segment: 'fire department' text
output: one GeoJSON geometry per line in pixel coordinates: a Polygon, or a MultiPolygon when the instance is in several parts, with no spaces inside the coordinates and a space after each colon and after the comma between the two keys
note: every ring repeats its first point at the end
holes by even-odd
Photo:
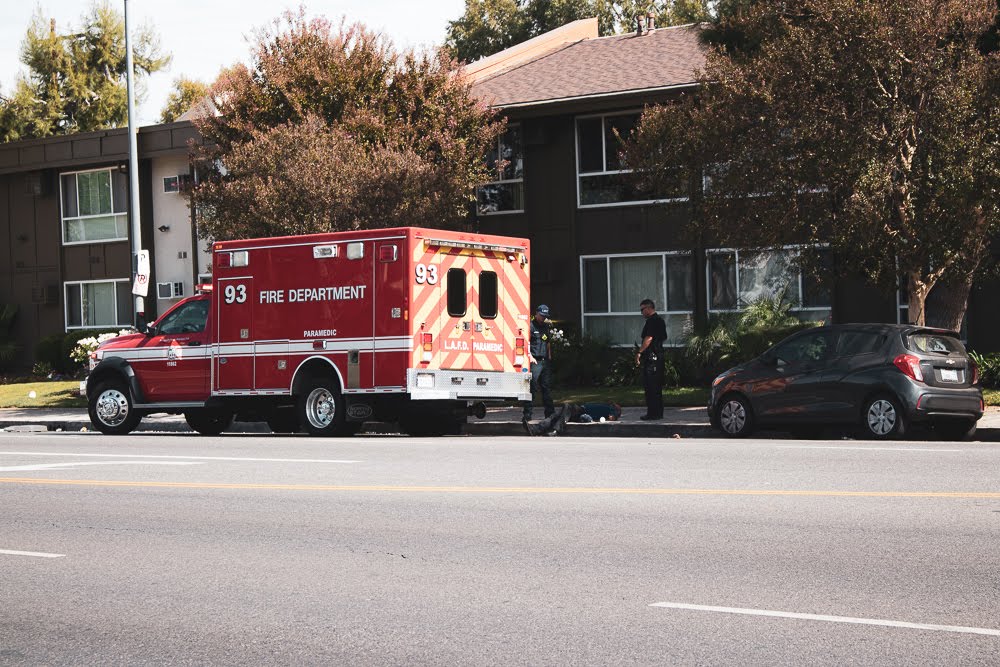
{"type": "Polygon", "coordinates": [[[268,290],[260,292],[260,303],[284,303],[318,301],[357,300],[365,297],[365,285],[357,285],[355,286],[344,286],[279,290],[268,290]]]}

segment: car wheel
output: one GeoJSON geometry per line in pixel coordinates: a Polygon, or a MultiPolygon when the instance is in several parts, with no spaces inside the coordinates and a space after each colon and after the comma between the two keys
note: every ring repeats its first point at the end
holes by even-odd
{"type": "Polygon", "coordinates": [[[98,431],[110,435],[124,435],[129,433],[140,423],[141,417],[134,409],[134,405],[128,387],[124,382],[117,380],[111,380],[99,383],[88,402],[88,412],[91,422],[98,431]]]}
{"type": "Polygon", "coordinates": [[[754,427],[752,411],[746,398],[737,394],[732,394],[723,398],[717,410],[717,420],[719,427],[727,437],[746,437],[752,432],[754,427]]]}
{"type": "Polygon", "coordinates": [[[345,403],[337,381],[326,378],[315,378],[305,389],[298,399],[297,406],[298,421],[303,429],[312,436],[341,436],[351,434],[347,425],[345,403]]]}
{"type": "Polygon", "coordinates": [[[939,421],[934,424],[934,431],[941,440],[960,441],[971,437],[976,433],[977,425],[977,420],[961,419],[957,420],[939,421]]]}
{"type": "Polygon", "coordinates": [[[889,395],[879,395],[865,401],[862,412],[862,429],[865,437],[880,440],[902,437],[905,432],[904,417],[898,401],[889,395]]]}
{"type": "Polygon", "coordinates": [[[218,410],[202,409],[191,410],[184,413],[185,420],[192,429],[202,435],[211,436],[215,436],[219,435],[230,428],[234,420],[234,414],[227,412],[218,410]]]}

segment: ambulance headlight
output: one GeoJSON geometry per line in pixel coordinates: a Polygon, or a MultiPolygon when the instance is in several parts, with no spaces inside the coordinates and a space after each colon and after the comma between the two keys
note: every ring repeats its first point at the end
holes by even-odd
{"type": "Polygon", "coordinates": [[[435,376],[431,373],[417,373],[416,378],[416,386],[419,388],[433,388],[435,384],[435,376]]]}

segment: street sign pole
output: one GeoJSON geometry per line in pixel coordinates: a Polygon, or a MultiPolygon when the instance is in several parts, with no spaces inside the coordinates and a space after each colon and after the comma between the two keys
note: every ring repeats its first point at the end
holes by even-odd
{"type": "Polygon", "coordinates": [[[129,14],[129,0],[124,0],[125,37],[126,49],[126,67],[129,149],[129,217],[131,224],[131,243],[133,255],[133,288],[132,292],[135,296],[135,315],[145,312],[144,298],[147,294],[149,278],[149,260],[148,253],[142,249],[139,201],[138,157],[137,152],[137,128],[135,108],[133,60],[129,14]],[[143,259],[144,259],[146,275],[142,276],[143,259]]]}

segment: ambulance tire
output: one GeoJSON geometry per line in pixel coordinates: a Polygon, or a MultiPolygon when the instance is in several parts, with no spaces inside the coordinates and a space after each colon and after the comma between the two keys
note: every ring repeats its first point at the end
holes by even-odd
{"type": "Polygon", "coordinates": [[[102,433],[109,435],[124,435],[129,433],[137,426],[142,416],[135,411],[129,388],[123,380],[110,379],[102,382],[97,386],[88,401],[88,413],[91,421],[95,428],[102,433]]]}
{"type": "Polygon", "coordinates": [[[311,380],[299,396],[297,402],[297,414],[301,428],[312,436],[344,436],[352,434],[346,419],[346,403],[336,380],[329,378],[319,377],[311,380]]]}
{"type": "Polygon", "coordinates": [[[201,409],[184,412],[185,420],[190,427],[201,435],[210,436],[217,436],[230,428],[234,420],[234,416],[232,413],[218,410],[201,409]]]}

